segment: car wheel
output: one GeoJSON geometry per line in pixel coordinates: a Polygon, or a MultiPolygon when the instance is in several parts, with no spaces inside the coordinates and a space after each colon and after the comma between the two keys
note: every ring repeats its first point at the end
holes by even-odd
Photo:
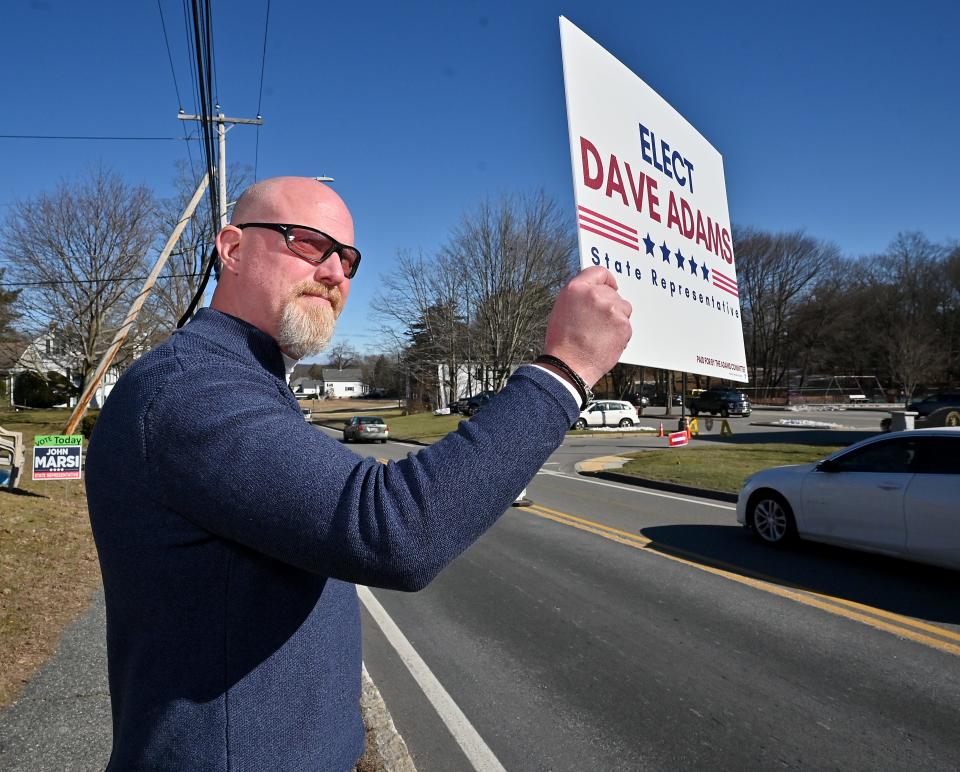
{"type": "Polygon", "coordinates": [[[343,438],[342,440],[344,444],[349,443],[349,438],[347,434],[345,433],[343,433],[343,438]]]}
{"type": "Polygon", "coordinates": [[[697,417],[699,412],[699,409],[695,406],[691,406],[690,409],[690,415],[693,417],[697,417]]]}
{"type": "Polygon", "coordinates": [[[944,425],[948,427],[955,427],[960,426],[960,411],[951,411],[947,413],[945,418],[944,425]]]}
{"type": "Polygon", "coordinates": [[[748,513],[748,522],[752,533],[760,541],[768,546],[780,547],[788,544],[795,539],[797,534],[795,519],[790,506],[781,495],[773,491],[762,491],[754,496],[750,503],[748,513]]]}
{"type": "Polygon", "coordinates": [[[721,417],[724,418],[728,418],[730,414],[729,415],[729,410],[726,408],[722,408],[720,412],[721,417]]]}
{"type": "Polygon", "coordinates": [[[574,428],[578,430],[584,430],[587,426],[587,422],[582,418],[580,418],[574,423],[574,428]]]}
{"type": "Polygon", "coordinates": [[[624,418],[620,420],[619,425],[621,427],[633,427],[633,421],[628,418],[624,418]]]}

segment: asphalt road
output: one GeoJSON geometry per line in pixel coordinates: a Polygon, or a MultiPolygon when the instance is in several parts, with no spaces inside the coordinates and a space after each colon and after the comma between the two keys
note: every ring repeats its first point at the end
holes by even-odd
{"type": "MultiPolygon", "coordinates": [[[[528,488],[534,507],[513,510],[424,591],[413,596],[376,590],[365,617],[365,660],[421,770],[755,768],[958,769],[960,738],[954,727],[960,706],[960,609],[956,602],[960,575],[822,546],[776,554],[751,543],[735,524],[731,505],[581,478],[571,472],[576,460],[663,445],[663,439],[634,435],[569,437],[528,488]]],[[[0,770],[101,770],[110,750],[109,701],[106,693],[102,595],[96,595],[90,610],[66,631],[54,656],[11,707],[0,713],[0,770]]],[[[817,441],[818,432],[750,426],[752,419],[732,419],[734,442],[760,442],[784,434],[794,442],[817,441]]],[[[352,447],[359,452],[395,460],[418,448],[394,444],[352,447]]],[[[865,436],[876,426],[877,414],[864,416],[859,431],[823,433],[837,445],[865,436]]],[[[717,441],[711,434],[695,442],[717,441]]]]}
{"type": "MultiPolygon", "coordinates": [[[[420,659],[417,682],[375,620],[365,612],[365,659],[421,771],[460,769],[615,769],[744,768],[956,769],[960,760],[956,716],[960,714],[960,615],[958,574],[833,548],[809,546],[781,554],[753,544],[736,524],[732,505],[644,490],[568,474],[574,460],[636,448],[652,438],[569,438],[527,490],[536,506],[513,510],[423,592],[413,595],[377,590],[372,593],[420,659]],[[428,696],[434,689],[424,669],[440,684],[449,702],[428,696]]],[[[383,458],[398,458],[411,449],[392,444],[358,449],[383,458]]],[[[738,419],[742,442],[777,429],[747,428],[747,419],[738,419]]]]}

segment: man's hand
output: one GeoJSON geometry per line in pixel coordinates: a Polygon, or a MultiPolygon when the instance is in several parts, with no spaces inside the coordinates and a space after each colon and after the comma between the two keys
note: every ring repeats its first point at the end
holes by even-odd
{"type": "Polygon", "coordinates": [[[598,267],[588,267],[576,276],[561,290],[548,320],[544,352],[563,360],[591,386],[615,365],[633,334],[629,319],[632,312],[632,305],[618,294],[617,282],[608,270],[598,267]]]}

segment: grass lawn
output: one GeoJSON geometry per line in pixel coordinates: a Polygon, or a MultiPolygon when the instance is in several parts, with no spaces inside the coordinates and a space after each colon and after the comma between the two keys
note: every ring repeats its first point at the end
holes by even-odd
{"type": "Polygon", "coordinates": [[[64,627],[87,607],[92,592],[100,583],[99,567],[90,529],[83,481],[31,481],[33,435],[61,433],[69,415],[69,410],[41,410],[17,412],[0,409],[0,426],[8,430],[22,432],[27,457],[19,492],[0,487],[0,647],[5,665],[0,670],[0,707],[11,702],[34,672],[52,653],[64,627]]]}
{"type": "Polygon", "coordinates": [[[707,489],[737,493],[749,475],[770,467],[816,462],[843,446],[819,446],[776,444],[763,444],[753,445],[731,444],[724,447],[680,447],[667,450],[645,451],[628,455],[632,460],[616,471],[645,478],[690,485],[707,489]]]}

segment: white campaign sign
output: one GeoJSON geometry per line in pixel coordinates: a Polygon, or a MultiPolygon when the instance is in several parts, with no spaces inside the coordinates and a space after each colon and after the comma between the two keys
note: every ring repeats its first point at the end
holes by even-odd
{"type": "Polygon", "coordinates": [[[620,361],[746,382],[747,377],[736,272],[721,156],[677,111],[603,48],[562,16],[560,24],[567,109],[577,209],[581,267],[600,265],[612,271],[623,297],[633,304],[633,336],[620,361]]]}

